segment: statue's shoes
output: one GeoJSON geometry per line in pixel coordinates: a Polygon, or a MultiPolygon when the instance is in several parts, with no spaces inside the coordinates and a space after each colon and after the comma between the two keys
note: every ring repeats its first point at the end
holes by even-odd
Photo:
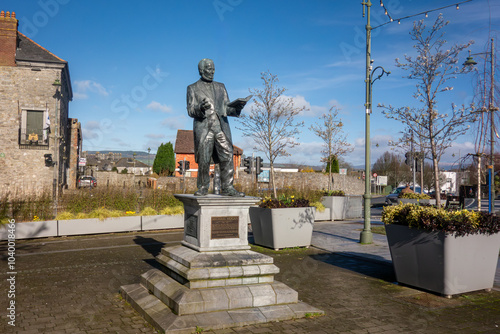
{"type": "Polygon", "coordinates": [[[204,187],[203,187],[199,189],[194,193],[194,196],[204,196],[208,194],[208,189],[204,187]]]}
{"type": "Polygon", "coordinates": [[[229,196],[240,197],[244,197],[245,195],[245,193],[237,191],[234,187],[229,187],[229,188],[222,190],[221,193],[222,196],[229,196]]]}

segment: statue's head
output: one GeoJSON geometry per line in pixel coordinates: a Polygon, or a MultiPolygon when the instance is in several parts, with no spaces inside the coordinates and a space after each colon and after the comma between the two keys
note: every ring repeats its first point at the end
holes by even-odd
{"type": "Polygon", "coordinates": [[[203,80],[209,82],[213,81],[213,80],[215,69],[214,65],[213,60],[206,58],[205,58],[200,61],[198,65],[199,73],[203,80]]]}

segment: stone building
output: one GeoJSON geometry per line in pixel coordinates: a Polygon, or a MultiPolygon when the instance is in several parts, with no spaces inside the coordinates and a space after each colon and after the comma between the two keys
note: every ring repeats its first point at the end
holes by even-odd
{"type": "MultiPolygon", "coordinates": [[[[185,175],[188,177],[197,177],[198,167],[197,163],[195,162],[194,149],[194,136],[192,130],[178,130],[175,145],[174,152],[176,156],[176,171],[175,176],[182,176],[177,169],[178,169],[178,162],[184,160],[189,161],[190,168],[185,175]]],[[[233,145],[233,158],[235,173],[235,178],[239,177],[238,176],[238,168],[241,164],[241,158],[243,153],[242,149],[238,147],[233,145]]],[[[214,170],[214,165],[211,165],[211,170],[214,170]]]]}
{"type": "Polygon", "coordinates": [[[144,163],[133,158],[121,158],[121,159],[117,161],[114,165],[117,169],[117,173],[122,173],[124,169],[126,169],[128,173],[134,174],[137,175],[147,175],[151,173],[152,167],[144,163]]]}
{"type": "Polygon", "coordinates": [[[16,197],[48,191],[54,196],[59,194],[63,188],[76,186],[78,157],[81,146],[81,127],[77,120],[68,117],[68,106],[73,97],[68,63],[36,43],[18,31],[18,22],[15,13],[0,11],[0,18],[0,180],[0,196],[7,194],[16,197]]]}

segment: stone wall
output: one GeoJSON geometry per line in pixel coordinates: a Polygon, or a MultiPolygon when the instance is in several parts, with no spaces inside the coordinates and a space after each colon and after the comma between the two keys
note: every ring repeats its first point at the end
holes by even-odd
{"type": "MultiPolygon", "coordinates": [[[[328,175],[321,173],[302,173],[276,172],[275,175],[277,188],[285,188],[289,187],[300,190],[305,190],[307,189],[316,190],[328,189],[328,175]]],[[[364,181],[355,176],[333,174],[333,190],[342,190],[349,195],[359,195],[364,194],[364,181]]],[[[240,171],[238,179],[235,179],[235,184],[239,184],[245,189],[252,188],[253,180],[250,175],[240,171]]],[[[259,188],[269,188],[271,187],[270,183],[259,183],[259,188]]]]}
{"type": "Polygon", "coordinates": [[[96,179],[98,188],[105,187],[121,187],[126,188],[135,186],[136,187],[146,187],[148,176],[141,176],[130,174],[121,174],[114,171],[100,171],[92,173],[96,179]]]}
{"type": "Polygon", "coordinates": [[[68,146],[69,148],[68,176],[68,189],[75,189],[77,185],[77,181],[79,166],[79,152],[81,151],[82,139],[81,125],[77,119],[70,118],[69,121],[70,131],[69,135],[71,139],[68,146]]]}
{"type": "MultiPolygon", "coordinates": [[[[318,190],[327,189],[328,185],[328,176],[321,173],[286,173],[276,172],[276,183],[278,188],[291,188],[303,190],[307,189],[318,190]]],[[[333,174],[334,182],[333,189],[343,190],[347,195],[362,195],[364,192],[364,181],[357,177],[345,175],[333,174]]],[[[158,187],[161,189],[169,189],[173,191],[180,191],[182,188],[181,183],[183,178],[175,177],[160,177],[158,180],[158,187]]],[[[245,191],[252,188],[253,184],[251,176],[245,173],[240,171],[239,177],[234,179],[234,184],[245,191]]],[[[186,176],[185,180],[187,189],[191,190],[196,189],[196,178],[186,176]]],[[[259,183],[259,188],[270,188],[270,183],[259,183]]]]}
{"type": "Polygon", "coordinates": [[[67,120],[68,104],[68,94],[65,94],[58,104],[58,114],[60,118],[56,121],[56,100],[54,96],[56,89],[52,84],[56,78],[61,78],[62,68],[53,65],[47,68],[41,67],[34,71],[31,67],[17,66],[0,66],[0,172],[0,196],[9,193],[15,196],[19,196],[37,193],[44,191],[52,191],[55,174],[54,168],[59,168],[60,182],[63,186],[66,181],[64,174],[66,170],[67,159],[63,159],[65,153],[62,149],[59,155],[60,161],[53,167],[46,167],[44,154],[51,154],[55,162],[56,158],[54,135],[56,122],[60,127],[62,121],[67,120]],[[49,115],[51,123],[51,129],[48,146],[28,145],[22,147],[19,143],[19,137],[20,129],[27,110],[38,110],[49,115]]]}

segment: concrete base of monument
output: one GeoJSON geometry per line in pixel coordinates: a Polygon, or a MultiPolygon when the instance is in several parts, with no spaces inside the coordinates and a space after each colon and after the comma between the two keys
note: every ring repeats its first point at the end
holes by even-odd
{"type": "Polygon", "coordinates": [[[120,287],[121,292],[125,299],[149,322],[158,330],[168,333],[192,333],[199,327],[208,330],[241,326],[272,321],[280,321],[304,317],[308,314],[323,314],[324,312],[314,307],[298,301],[298,293],[283,283],[274,280],[274,275],[279,272],[271,257],[248,250],[234,251],[199,252],[181,245],[162,249],[162,253],[157,257],[157,261],[163,265],[163,270],[152,269],[142,275],[140,283],[120,287]]]}
{"type": "Polygon", "coordinates": [[[120,290],[125,299],[148,321],[157,329],[169,333],[192,333],[199,327],[205,330],[234,327],[266,322],[286,320],[303,317],[307,314],[323,314],[323,311],[298,301],[298,293],[283,283],[274,281],[274,276],[280,269],[274,265],[272,257],[249,250],[247,232],[249,207],[260,199],[251,197],[238,198],[211,196],[175,195],[185,204],[185,232],[182,246],[164,247],[156,259],[161,265],[161,270],[153,269],[141,275],[141,283],[122,286],[120,290]]]}

